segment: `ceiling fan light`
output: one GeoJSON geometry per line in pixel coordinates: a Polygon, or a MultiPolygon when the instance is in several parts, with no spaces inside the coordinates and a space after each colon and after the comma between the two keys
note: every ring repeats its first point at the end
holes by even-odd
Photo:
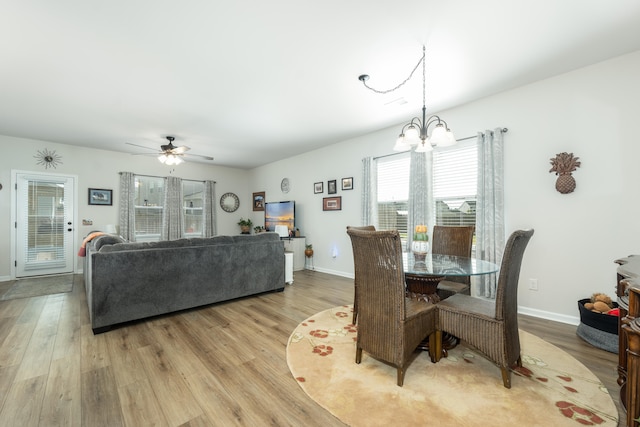
{"type": "Polygon", "coordinates": [[[166,163],[168,159],[166,154],[162,153],[164,154],[159,155],[158,158],[159,161],[164,164],[165,163],[166,163]]]}

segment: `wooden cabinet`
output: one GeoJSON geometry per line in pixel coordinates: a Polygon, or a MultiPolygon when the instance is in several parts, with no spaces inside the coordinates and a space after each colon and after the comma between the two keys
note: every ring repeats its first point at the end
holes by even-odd
{"type": "Polygon", "coordinates": [[[304,255],[306,241],[305,237],[293,237],[289,238],[283,238],[284,243],[285,251],[289,251],[293,252],[293,270],[296,271],[303,270],[305,267],[305,253],[304,255]]]}
{"type": "Polygon", "coordinates": [[[615,261],[619,266],[617,270],[617,284],[616,291],[620,314],[618,328],[619,337],[618,368],[618,383],[620,387],[620,400],[627,412],[626,427],[636,427],[640,425],[640,395],[639,391],[640,383],[640,255],[632,255],[615,261]]]}

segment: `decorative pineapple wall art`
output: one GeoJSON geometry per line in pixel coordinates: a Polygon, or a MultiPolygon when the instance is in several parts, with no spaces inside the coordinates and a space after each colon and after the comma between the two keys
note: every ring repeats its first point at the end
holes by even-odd
{"type": "Polygon", "coordinates": [[[556,157],[550,159],[552,167],[548,172],[555,172],[558,176],[555,187],[557,191],[563,194],[567,194],[573,192],[576,187],[576,182],[571,173],[576,170],[581,164],[578,157],[574,157],[573,153],[562,152],[556,155],[556,157]]]}

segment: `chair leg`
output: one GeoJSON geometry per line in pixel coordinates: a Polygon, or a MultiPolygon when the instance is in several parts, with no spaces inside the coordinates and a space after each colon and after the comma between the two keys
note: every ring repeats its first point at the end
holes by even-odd
{"type": "Polygon", "coordinates": [[[355,291],[354,294],[353,313],[352,325],[356,325],[358,310],[357,295],[357,291],[355,291]]]}
{"type": "Polygon", "coordinates": [[[361,363],[362,355],[362,349],[361,347],[357,347],[356,350],[356,356],[355,363],[359,364],[361,363]]]}
{"type": "Polygon", "coordinates": [[[443,353],[442,348],[442,331],[437,330],[429,335],[429,353],[432,363],[436,363],[440,361],[443,353]]]}
{"type": "Polygon", "coordinates": [[[503,382],[504,387],[510,389],[511,387],[511,372],[509,368],[507,367],[501,367],[501,370],[503,382]]]}
{"type": "Polygon", "coordinates": [[[518,367],[522,367],[522,361],[521,356],[519,356],[516,362],[516,363],[518,367]]]}
{"type": "Polygon", "coordinates": [[[398,367],[397,370],[397,384],[400,388],[401,387],[403,386],[404,374],[404,370],[402,367],[398,367]]]}

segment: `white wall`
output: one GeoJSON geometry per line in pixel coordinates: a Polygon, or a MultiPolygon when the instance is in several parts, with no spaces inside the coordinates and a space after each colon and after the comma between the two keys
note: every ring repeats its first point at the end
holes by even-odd
{"type": "MultiPolygon", "coordinates": [[[[15,232],[11,220],[11,193],[10,189],[12,170],[44,172],[46,168],[38,164],[34,156],[43,149],[54,150],[61,158],[61,163],[55,169],[49,168],[47,172],[74,175],[78,176],[77,191],[78,217],[75,222],[78,231],[77,246],[89,232],[100,228],[107,224],[118,224],[119,186],[119,172],[126,171],[142,174],[161,176],[175,175],[184,179],[203,180],[215,180],[217,198],[226,192],[233,192],[240,197],[240,209],[232,214],[217,208],[219,234],[239,234],[237,223],[241,216],[247,217],[251,210],[251,195],[248,191],[248,174],[246,170],[208,165],[190,162],[172,168],[161,164],[154,156],[138,156],[101,150],[96,150],[49,142],[0,136],[0,148],[4,154],[0,158],[0,183],[4,187],[0,191],[0,280],[10,280],[13,261],[11,243],[11,233],[15,232]],[[88,188],[113,189],[113,206],[88,206],[88,188]],[[93,221],[93,225],[83,227],[81,219],[89,219],[93,221]]],[[[77,270],[81,272],[82,262],[78,257],[77,270]]]]}
{"type": "MultiPolygon", "coordinates": [[[[522,267],[519,300],[522,312],[574,323],[578,320],[577,301],[599,291],[615,296],[615,259],[640,252],[640,223],[635,214],[640,207],[636,189],[640,180],[638,130],[640,87],[640,51],[439,113],[459,138],[497,127],[508,127],[505,142],[505,189],[507,233],[519,228],[535,228],[535,233],[526,252],[522,267]],[[563,195],[555,190],[555,175],[549,172],[551,158],[562,151],[573,152],[583,164],[573,175],[578,183],[574,193],[563,195]],[[538,278],[539,291],[528,291],[528,278],[538,278]]],[[[345,226],[360,224],[361,162],[362,157],[389,154],[400,125],[255,169],[251,172],[250,185],[253,191],[265,190],[267,201],[295,199],[298,207],[297,223],[308,242],[314,245],[316,270],[353,276],[352,254],[345,226]],[[343,199],[341,212],[322,212],[322,197],[326,197],[326,180],[354,176],[354,191],[337,191],[343,199]],[[292,191],[284,196],[279,189],[280,178],[287,176],[292,184],[292,191]],[[312,194],[315,181],[325,181],[325,194],[312,194]],[[332,258],[334,247],[338,255],[332,258]]],[[[255,215],[254,222],[259,223],[260,217],[255,215]]]]}

